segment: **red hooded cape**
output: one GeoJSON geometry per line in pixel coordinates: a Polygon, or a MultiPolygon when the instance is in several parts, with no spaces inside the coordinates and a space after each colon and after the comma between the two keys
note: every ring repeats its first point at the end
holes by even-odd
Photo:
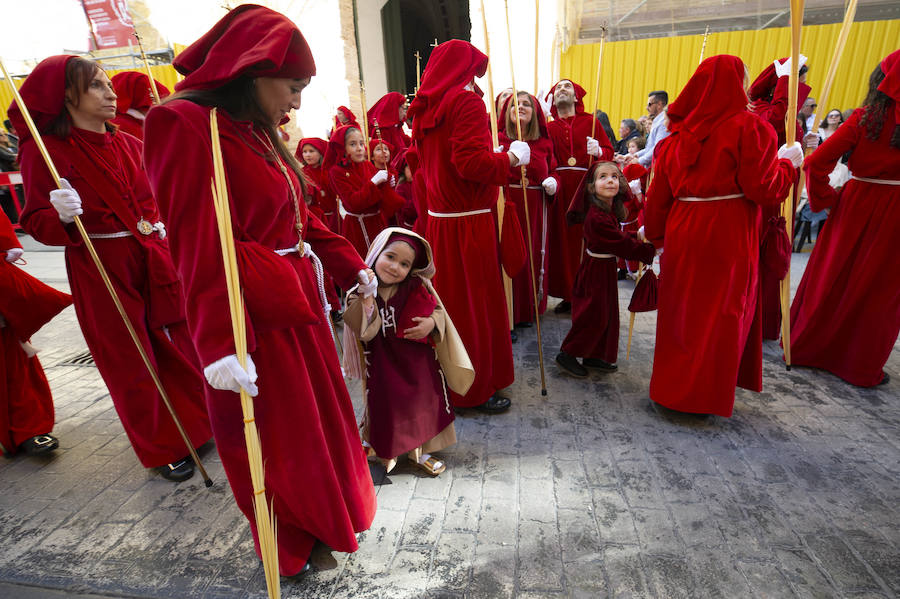
{"type": "MultiPolygon", "coordinates": [[[[19,90],[21,96],[27,106],[32,119],[38,130],[42,132],[47,128],[56,117],[63,113],[65,106],[65,66],[74,55],[55,55],[47,58],[40,62],[26,79],[19,90]]],[[[31,137],[31,133],[19,108],[14,99],[8,110],[8,116],[19,136],[20,149],[31,137]]]]}
{"type": "MultiPolygon", "coordinates": [[[[136,109],[142,111],[148,110],[153,104],[152,92],[148,75],[137,71],[125,71],[116,74],[111,79],[117,98],[117,113],[124,113],[131,109],[136,109]]],[[[171,92],[162,83],[155,81],[157,91],[161,100],[169,96],[171,92]]]]}
{"type": "Polygon", "coordinates": [[[575,110],[576,114],[584,113],[585,111],[583,100],[587,92],[580,85],[569,79],[562,79],[555,84],[546,95],[545,98],[551,100],[551,114],[555,119],[559,118],[557,108],[552,102],[554,93],[557,86],[564,81],[568,81],[572,84],[575,91],[575,110]]]}

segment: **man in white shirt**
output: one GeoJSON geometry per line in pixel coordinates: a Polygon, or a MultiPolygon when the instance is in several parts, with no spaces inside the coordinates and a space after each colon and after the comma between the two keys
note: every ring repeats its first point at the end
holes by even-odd
{"type": "Polygon", "coordinates": [[[659,90],[650,92],[647,105],[648,114],[653,120],[645,148],[639,151],[635,156],[637,161],[646,168],[650,168],[655,147],[658,142],[668,136],[669,132],[667,128],[667,118],[666,109],[668,102],[668,95],[666,91],[659,90]]]}

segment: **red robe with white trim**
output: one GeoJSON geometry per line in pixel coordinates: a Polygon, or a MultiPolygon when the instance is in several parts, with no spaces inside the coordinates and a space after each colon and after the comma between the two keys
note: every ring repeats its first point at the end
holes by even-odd
{"type": "Polygon", "coordinates": [[[831,212],[811,255],[791,308],[791,364],[823,368],[857,386],[873,386],[881,381],[884,367],[900,334],[900,271],[895,262],[895,245],[900,233],[900,185],[888,185],[850,179],[840,192],[829,186],[829,174],[843,154],[852,150],[848,166],[855,177],[898,181],[900,177],[900,150],[888,145],[896,123],[890,107],[886,112],[881,133],[877,140],[869,139],[859,121],[864,109],[857,109],[805,162],[810,205],[815,212],[830,208],[831,212]]]}
{"type": "MultiPolygon", "coordinates": [[[[265,468],[267,498],[276,513],[280,571],[293,575],[304,565],[317,538],[337,551],[350,552],[358,549],[355,533],[369,528],[375,513],[375,494],[329,325],[323,315],[311,259],[292,253],[283,257],[299,276],[302,291],[319,318],[317,323],[264,329],[248,317],[248,347],[257,369],[259,394],[254,400],[265,468]]],[[[235,353],[223,264],[210,185],[212,173],[209,108],[178,99],[149,111],[145,155],[148,175],[171,232],[172,255],[184,285],[188,318],[195,347],[204,365],[235,353]]],[[[326,269],[343,288],[348,288],[365,265],[352,246],[309,213],[301,200],[295,208],[289,185],[274,159],[266,160],[265,133],[248,122],[235,121],[222,111],[217,114],[233,223],[243,237],[273,251],[297,245],[296,209],[300,209],[304,241],[310,243],[326,269]]],[[[238,506],[250,522],[255,540],[257,534],[239,394],[206,387],[207,401],[217,446],[238,506]]],[[[287,173],[296,191],[300,182],[289,168],[287,173]]],[[[255,289],[256,293],[279,293],[279,289],[255,289]]]]}
{"type": "Polygon", "coordinates": [[[345,166],[336,163],[329,169],[329,178],[332,188],[336,193],[347,213],[343,218],[342,229],[343,236],[349,240],[360,256],[365,256],[372,241],[387,225],[387,221],[403,206],[404,200],[390,187],[389,180],[377,186],[370,181],[379,169],[367,161],[357,163],[351,161],[345,166]]]}

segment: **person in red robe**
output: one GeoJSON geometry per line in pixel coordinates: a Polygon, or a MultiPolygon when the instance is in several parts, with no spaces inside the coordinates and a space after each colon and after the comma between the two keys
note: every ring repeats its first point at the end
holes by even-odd
{"type": "Polygon", "coordinates": [[[620,222],[626,213],[625,204],[630,195],[627,180],[614,162],[597,162],[588,171],[582,198],[577,198],[568,211],[570,221],[583,223],[586,256],[576,276],[572,299],[572,325],[555,360],[567,373],[580,378],[588,377],[588,367],[610,372],[617,370],[617,357],[619,334],[619,316],[616,256],[651,263],[655,255],[655,248],[651,244],[638,241],[633,233],[622,231],[620,222]],[[583,357],[582,363],[578,363],[577,357],[583,357]]]}
{"type": "Polygon", "coordinates": [[[193,476],[194,464],[177,429],[75,225],[74,218],[78,214],[109,275],[131,323],[195,449],[212,438],[203,395],[203,381],[185,321],[183,292],[170,256],[166,232],[141,162],[142,142],[135,137],[117,132],[108,121],[115,116],[116,97],[109,79],[96,62],[65,54],[44,59],[24,82],[21,93],[63,182],[58,190],[15,102],[9,109],[10,118],[22,136],[19,150],[27,201],[20,220],[23,229],[43,244],[65,247],[66,266],[78,320],[88,346],[137,457],[146,468],[156,468],[164,477],[177,482],[193,476]]]}
{"type": "Polygon", "coordinates": [[[42,455],[55,450],[59,445],[58,439],[51,434],[54,424],[54,406],[50,387],[34,348],[29,343],[31,330],[41,326],[71,302],[71,297],[55,290],[43,290],[23,283],[18,276],[23,274],[13,264],[24,255],[23,249],[6,214],[0,210],[0,452],[9,457],[18,451],[31,455],[42,455]],[[38,319],[25,330],[19,330],[19,320],[24,317],[29,320],[38,319]]]}
{"type": "Polygon", "coordinates": [[[395,147],[389,143],[382,139],[373,138],[369,140],[369,152],[371,157],[371,161],[377,170],[386,170],[389,176],[388,183],[392,188],[396,188],[399,173],[394,168],[392,164],[392,157],[395,152],[395,147]]]}
{"type": "MultiPolygon", "coordinates": [[[[547,134],[547,123],[537,99],[526,92],[519,91],[518,95],[519,115],[523,138],[530,147],[530,161],[526,169],[526,194],[521,189],[521,169],[511,167],[504,193],[506,202],[514,204],[520,226],[524,228],[527,222],[523,195],[527,195],[530,224],[534,270],[531,274],[526,267],[512,279],[513,293],[513,322],[516,327],[530,327],[535,319],[533,279],[537,285],[539,314],[543,314],[547,306],[547,214],[560,184],[553,144],[547,134]]],[[[507,148],[517,136],[513,101],[510,96],[501,110],[500,122],[504,125],[499,134],[499,143],[507,148]]]]}
{"type": "MultiPolygon", "coordinates": [[[[777,143],[782,146],[786,140],[785,118],[788,106],[788,84],[790,69],[790,58],[782,58],[767,66],[757,77],[751,85],[748,91],[753,113],[773,127],[777,137],[777,143]]],[[[763,339],[776,340],[781,336],[781,295],[780,274],[767,267],[765,261],[759,261],[762,300],[762,329],[763,339]]],[[[801,54],[798,60],[800,64],[799,74],[797,106],[802,106],[812,89],[806,83],[807,74],[806,57],[801,54]]],[[[761,234],[765,235],[771,219],[777,219],[781,214],[780,204],[771,204],[762,208],[761,234]]],[[[794,119],[797,140],[803,139],[803,131],[798,120],[794,119]]],[[[798,202],[798,186],[794,185],[794,205],[798,202]]],[[[818,137],[813,135],[815,139],[817,144],[818,137]]]]}
{"type": "MultiPolygon", "coordinates": [[[[626,214],[620,224],[623,231],[636,234],[643,224],[643,199],[649,178],[649,170],[635,160],[623,167],[622,172],[629,185],[631,191],[624,203],[626,214]]],[[[624,280],[630,275],[635,278],[639,267],[639,260],[629,260],[619,257],[618,262],[618,270],[617,280],[624,280]]]]}
{"type": "MultiPolygon", "coordinates": [[[[119,129],[142,140],[144,136],[143,127],[147,112],[154,104],[149,77],[143,73],[135,71],[124,71],[113,76],[111,80],[116,96],[116,116],[111,122],[119,127],[119,129]]],[[[170,95],[168,88],[159,82],[154,82],[161,101],[170,95]]]]}
{"type": "Polygon", "coordinates": [[[342,105],[337,108],[336,111],[333,128],[329,134],[329,137],[337,130],[344,126],[351,126],[361,130],[361,128],[354,113],[347,107],[342,105]]]}
{"type": "Polygon", "coordinates": [[[419,202],[416,197],[417,192],[411,167],[407,158],[408,150],[403,148],[392,160],[392,168],[394,172],[398,173],[398,183],[395,190],[404,200],[404,206],[397,212],[396,216],[399,226],[412,230],[417,220],[418,212],[417,207],[419,202]]]}
{"type": "Polygon", "coordinates": [[[762,340],[759,325],[759,286],[758,279],[760,206],[780,203],[786,198],[803,156],[799,144],[777,150],[775,132],[747,109],[746,68],[738,57],[718,54],[703,61],[668,111],[670,135],[657,147],[654,172],[645,208],[646,240],[665,251],[659,289],[656,343],[649,397],[657,404],[675,411],[731,417],[736,386],[761,391],[762,340]]]}
{"type": "Polygon", "coordinates": [[[511,406],[510,400],[496,393],[514,381],[512,349],[498,254],[497,230],[491,208],[495,206],[499,186],[507,183],[510,166],[527,165],[530,157],[528,143],[515,141],[506,153],[495,153],[492,147],[488,115],[473,79],[485,74],[488,58],[468,42],[451,40],[437,46],[431,55],[418,92],[409,109],[413,119],[413,139],[417,146],[427,194],[427,217],[425,236],[434,249],[437,273],[434,284],[455,322],[475,369],[476,379],[465,395],[451,394],[452,405],[460,408],[475,407],[490,413],[502,412],[511,406]]]}
{"type": "Polygon", "coordinates": [[[583,257],[583,233],[581,224],[569,225],[565,214],[572,200],[580,193],[584,176],[593,159],[607,161],[612,159],[614,154],[613,147],[600,123],[591,115],[585,112],[583,101],[585,89],[570,80],[563,79],[553,86],[547,96],[552,99],[551,113],[555,119],[548,124],[548,132],[553,144],[557,164],[556,173],[560,179],[559,199],[551,204],[548,221],[548,294],[564,300],[554,308],[557,313],[568,312],[571,308],[571,299],[575,276],[583,257]]]}
{"type": "Polygon", "coordinates": [[[321,208],[323,216],[322,220],[333,232],[340,233],[340,215],[337,205],[337,196],[331,186],[327,171],[323,165],[328,142],[320,138],[302,138],[299,143],[296,150],[295,157],[301,162],[302,172],[308,182],[314,186],[317,195],[316,204],[321,208]]]}
{"type": "Polygon", "coordinates": [[[412,140],[403,130],[403,125],[407,120],[408,103],[405,96],[398,92],[390,92],[381,98],[367,111],[369,131],[376,137],[376,127],[380,133],[380,138],[387,142],[395,149],[407,148],[412,140]]]}
{"type": "Polygon", "coordinates": [[[414,222],[413,230],[418,234],[424,236],[428,221],[427,196],[427,189],[425,179],[425,172],[419,167],[421,166],[418,147],[415,141],[413,140],[404,156],[407,162],[412,178],[412,185],[413,191],[412,195],[415,206],[416,218],[414,222]]]}
{"type": "Polygon", "coordinates": [[[243,388],[256,397],[255,412],[265,470],[266,503],[272,507],[277,525],[279,568],[284,576],[307,571],[309,554],[317,539],[338,551],[352,552],[358,548],[355,534],[370,527],[376,506],[374,490],[329,326],[324,316],[317,276],[318,259],[344,289],[358,281],[375,287],[375,278],[349,243],[309,213],[301,200],[303,181],[299,166],[277,135],[276,127],[291,109],[300,107],[301,92],[316,71],[311,51],[295,24],[279,13],[257,5],[242,5],[228,12],[212,29],[177,56],[173,65],[185,77],[168,102],[149,111],[145,155],[149,179],[172,229],[172,256],[184,283],[190,331],[210,386],[205,388],[215,440],[236,501],[249,522],[259,550],[242,412],[237,391],[243,388]],[[238,255],[239,275],[246,305],[248,354],[247,371],[241,367],[236,358],[222,256],[210,184],[213,173],[209,122],[212,107],[216,109],[238,255]]]}
{"type": "Polygon", "coordinates": [[[830,210],[828,220],[813,250],[791,307],[791,364],[825,369],[855,386],[868,387],[888,382],[890,378],[883,370],[900,333],[900,272],[893,260],[895,240],[900,236],[900,61],[900,51],[895,51],[884,59],[871,74],[868,93],[863,103],[805,162],[809,200],[813,211],[830,210]],[[850,151],[849,165],[852,177],[839,192],[829,185],[829,175],[840,158],[850,151]]]}
{"type": "Polygon", "coordinates": [[[325,157],[324,168],[328,171],[330,184],[338,196],[345,211],[342,226],[342,233],[353,245],[361,257],[365,255],[372,240],[387,226],[387,222],[403,204],[403,198],[397,195],[389,183],[390,175],[386,169],[378,169],[366,159],[366,149],[361,130],[351,126],[343,126],[332,134],[325,157]]]}

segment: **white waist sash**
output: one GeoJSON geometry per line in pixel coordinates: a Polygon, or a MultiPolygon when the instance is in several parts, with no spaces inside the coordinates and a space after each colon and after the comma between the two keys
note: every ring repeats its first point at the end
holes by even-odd
{"type": "Polygon", "coordinates": [[[492,209],[487,208],[483,209],[461,212],[443,213],[435,212],[431,210],[427,211],[428,215],[433,217],[440,218],[457,218],[474,215],[490,213],[492,209]]]}
{"type": "Polygon", "coordinates": [[[878,179],[868,178],[851,175],[850,178],[856,180],[875,184],[896,186],[900,186],[900,180],[878,179]]]}
{"type": "Polygon", "coordinates": [[[739,198],[744,197],[744,193],[739,193],[737,194],[733,194],[718,196],[707,197],[703,198],[695,197],[682,197],[676,198],[680,201],[687,202],[707,202],[716,201],[739,198]]]}
{"type": "Polygon", "coordinates": [[[615,258],[615,255],[611,254],[602,253],[598,253],[590,252],[592,251],[585,249],[586,253],[590,256],[596,258],[601,258],[606,259],[615,258]]]}
{"type": "Polygon", "coordinates": [[[129,237],[133,236],[133,233],[129,231],[120,231],[122,232],[106,233],[100,233],[88,234],[88,238],[93,239],[109,239],[129,237]]]}
{"type": "MultiPolygon", "coordinates": [[[[379,212],[369,213],[359,214],[351,213],[347,211],[345,211],[346,215],[354,217],[359,219],[367,217],[375,216],[379,214],[379,212]]],[[[325,213],[328,214],[334,214],[332,213],[325,213]]]]}
{"type": "Polygon", "coordinates": [[[555,168],[557,171],[562,170],[572,170],[585,172],[589,169],[585,167],[576,167],[563,166],[555,168]]]}

